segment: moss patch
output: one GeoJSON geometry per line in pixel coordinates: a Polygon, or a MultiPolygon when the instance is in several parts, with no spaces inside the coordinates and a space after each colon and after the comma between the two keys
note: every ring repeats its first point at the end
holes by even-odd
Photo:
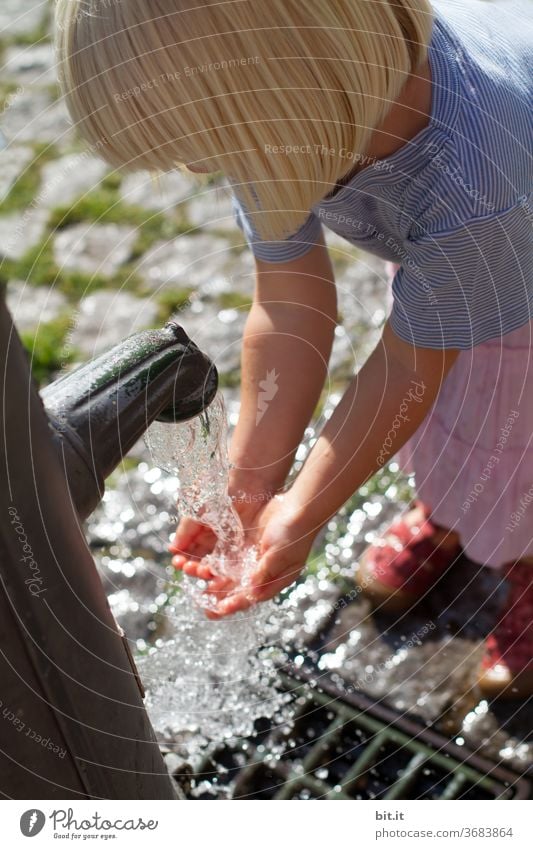
{"type": "Polygon", "coordinates": [[[222,309],[236,309],[249,310],[252,304],[252,300],[250,296],[235,292],[224,292],[217,296],[216,301],[222,309]]]}
{"type": "Polygon", "coordinates": [[[73,203],[57,207],[51,211],[49,223],[54,230],[87,221],[92,221],[100,223],[129,223],[129,216],[120,201],[117,190],[103,185],[95,191],[83,196],[73,203]]]}
{"type": "Polygon", "coordinates": [[[58,275],[58,270],[53,257],[51,242],[48,240],[29,250],[18,260],[5,259],[0,266],[0,277],[5,283],[16,278],[35,285],[55,286],[58,275]]]}
{"type": "Polygon", "coordinates": [[[190,303],[190,297],[194,290],[186,288],[178,288],[165,291],[159,295],[157,299],[158,307],[158,321],[163,324],[174,314],[186,306],[190,303]]]}
{"type": "Polygon", "coordinates": [[[238,388],[241,383],[241,375],[240,368],[232,371],[223,373],[219,373],[219,388],[238,388]]]}
{"type": "Polygon", "coordinates": [[[57,158],[57,152],[54,146],[48,143],[33,145],[34,157],[15,181],[5,199],[0,204],[0,216],[25,209],[34,203],[38,195],[41,182],[41,169],[45,163],[57,158]]]}
{"type": "Polygon", "coordinates": [[[189,232],[189,225],[183,218],[177,217],[174,219],[161,214],[153,214],[147,219],[147,213],[144,209],[143,214],[143,220],[138,223],[139,232],[135,243],[132,250],[132,256],[134,259],[139,258],[145,254],[156,242],[163,240],[170,240],[189,232]]]}
{"type": "Polygon", "coordinates": [[[40,23],[34,29],[27,32],[23,32],[6,35],[3,39],[4,45],[28,46],[32,46],[41,42],[50,40],[49,27],[49,23],[50,13],[48,9],[43,15],[40,23]]]}
{"type": "MultiPolygon", "coordinates": [[[[19,88],[18,84],[14,82],[0,82],[0,112],[4,112],[9,106],[9,102],[11,98],[19,88]]],[[[1,53],[0,56],[1,59],[1,53]]]]}
{"type": "Polygon", "coordinates": [[[50,381],[55,373],[76,358],[76,351],[70,346],[64,347],[65,339],[71,327],[72,319],[71,315],[65,314],[49,322],[40,324],[36,330],[22,333],[21,338],[29,356],[32,373],[37,383],[41,385],[50,381]]]}
{"type": "Polygon", "coordinates": [[[6,283],[12,280],[21,280],[32,285],[53,287],[63,293],[74,303],[84,296],[95,290],[104,288],[111,289],[120,289],[125,288],[129,291],[135,292],[141,289],[141,281],[136,275],[132,265],[125,265],[110,277],[100,274],[91,275],[72,269],[59,269],[53,255],[52,240],[49,238],[41,244],[31,249],[19,260],[4,260],[0,265],[0,283],[6,283]]]}
{"type": "Polygon", "coordinates": [[[120,199],[119,192],[121,178],[119,174],[113,173],[104,178],[99,188],[70,205],[57,207],[51,212],[49,223],[53,229],[62,229],[68,226],[82,222],[111,223],[136,227],[139,231],[130,256],[131,261],[139,258],[158,241],[172,239],[189,231],[189,225],[179,213],[174,217],[152,212],[140,206],[127,204],[120,199]]]}

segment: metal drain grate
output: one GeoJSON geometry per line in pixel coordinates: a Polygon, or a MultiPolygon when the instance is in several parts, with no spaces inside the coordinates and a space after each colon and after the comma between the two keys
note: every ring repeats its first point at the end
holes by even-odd
{"type": "Polygon", "coordinates": [[[230,793],[233,799],[382,799],[474,799],[478,800],[531,798],[530,781],[473,754],[450,752],[456,747],[440,735],[404,721],[386,708],[376,711],[363,696],[354,696],[367,704],[358,705],[337,699],[334,693],[309,689],[309,685],[284,675],[284,687],[296,697],[297,709],[289,731],[266,727],[259,736],[234,747],[222,746],[199,765],[196,774],[186,776],[193,798],[211,798],[230,793]]]}

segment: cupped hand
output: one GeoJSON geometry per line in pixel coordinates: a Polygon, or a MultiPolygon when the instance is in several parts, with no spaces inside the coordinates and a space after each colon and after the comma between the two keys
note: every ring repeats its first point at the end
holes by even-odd
{"type": "Polygon", "coordinates": [[[256,545],[259,560],[242,585],[237,579],[214,574],[208,565],[201,562],[202,558],[213,551],[216,541],[215,535],[206,526],[191,520],[181,520],[171,549],[175,554],[172,560],[173,565],[188,574],[207,581],[206,594],[218,600],[205,612],[209,618],[216,619],[244,610],[258,603],[272,598],[285,588],[294,582],[306,564],[316,532],[302,531],[295,517],[295,513],[286,495],[278,495],[265,504],[245,502],[237,503],[236,507],[243,523],[246,545],[256,545]]]}
{"type": "MultiPolygon", "coordinates": [[[[187,575],[205,580],[215,578],[214,574],[208,565],[201,561],[205,556],[212,553],[217,542],[217,536],[211,528],[199,521],[185,516],[179,521],[174,538],[168,548],[173,555],[172,562],[174,567],[181,570],[187,575]]],[[[246,494],[240,489],[232,498],[234,508],[240,518],[245,534],[245,541],[248,546],[257,544],[257,537],[258,515],[264,507],[267,500],[266,496],[259,494],[246,494]]]]}

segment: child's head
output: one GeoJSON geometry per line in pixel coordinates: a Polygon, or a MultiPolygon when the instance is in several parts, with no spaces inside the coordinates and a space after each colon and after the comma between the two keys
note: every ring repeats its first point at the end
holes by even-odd
{"type": "Polygon", "coordinates": [[[264,238],[281,238],[298,229],[310,210],[354,164],[345,152],[364,154],[369,137],[397,97],[408,74],[424,60],[431,30],[432,12],[427,0],[142,0],[57,0],[56,22],[60,78],[71,114],[82,135],[112,164],[130,169],[171,170],[184,163],[225,172],[236,184],[236,189],[248,208],[264,210],[254,218],[256,228],[264,238]]]}

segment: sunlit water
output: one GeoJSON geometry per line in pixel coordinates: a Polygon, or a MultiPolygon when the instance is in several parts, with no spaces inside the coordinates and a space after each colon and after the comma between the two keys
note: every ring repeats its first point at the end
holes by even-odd
{"type": "MultiPolygon", "coordinates": [[[[140,465],[116,479],[88,523],[88,536],[101,571],[113,613],[141,654],[137,661],[149,694],[148,709],[158,735],[186,757],[209,742],[246,735],[253,726],[255,717],[285,717],[288,709],[275,685],[278,661],[283,666],[287,648],[298,663],[308,657],[308,645],[329,621],[328,640],[317,661],[317,683],[325,675],[334,680],[355,682],[375,699],[384,699],[399,711],[412,713],[481,753],[521,768],[533,760],[532,745],[524,739],[531,725],[529,714],[511,703],[508,709],[486,704],[472,686],[484,636],[496,611],[482,601],[493,596],[494,573],[467,574],[461,568],[444,593],[434,594],[421,609],[400,620],[372,613],[369,603],[358,593],[348,609],[338,600],[341,591],[351,600],[357,584],[355,568],[363,549],[387,526],[410,497],[394,468],[382,472],[374,482],[365,486],[327,525],[317,542],[318,559],[301,582],[286,592],[280,604],[255,608],[251,614],[211,623],[177,581],[166,546],[175,524],[176,464],[172,475],[154,467],[143,450],[140,465]],[[433,621],[437,627],[424,633],[433,621]]],[[[307,429],[293,469],[298,472],[316,437],[316,427],[307,429]]],[[[231,425],[237,421],[239,404],[225,389],[231,425]]],[[[328,417],[337,399],[331,397],[322,415],[328,417]]],[[[175,429],[169,425],[168,436],[175,452],[175,429]]],[[[223,472],[214,488],[224,494],[223,472]]]]}
{"type": "MultiPolygon", "coordinates": [[[[199,416],[189,421],[173,424],[153,422],[146,435],[146,442],[155,465],[176,477],[179,483],[177,507],[180,517],[191,517],[210,527],[218,537],[213,552],[204,558],[204,562],[209,564],[213,573],[233,579],[237,585],[245,586],[251,570],[257,562],[257,553],[254,547],[246,545],[242,524],[228,492],[229,463],[228,452],[228,428],[227,415],[222,394],[218,393],[211,405],[199,416]]],[[[184,589],[200,606],[209,607],[216,603],[216,598],[211,599],[203,592],[205,585],[201,582],[184,579],[184,589]]]]}
{"type": "MultiPolygon", "coordinates": [[[[203,739],[222,739],[230,735],[246,735],[252,733],[254,720],[260,717],[272,717],[283,705],[285,698],[275,687],[275,649],[270,646],[271,636],[279,632],[280,611],[274,603],[266,603],[219,621],[208,620],[204,609],[213,606],[217,599],[205,594],[205,582],[183,575],[178,590],[164,612],[175,633],[172,639],[153,649],[139,663],[148,692],[147,705],[154,725],[163,735],[171,737],[178,731],[183,734],[184,729],[198,733],[197,745],[203,739]]],[[[257,561],[255,548],[245,545],[243,526],[228,494],[228,424],[223,399],[220,393],[206,412],[191,421],[174,424],[154,423],[147,432],[146,441],[154,464],[178,479],[177,505],[179,516],[200,520],[215,532],[217,541],[213,552],[204,558],[214,573],[231,577],[240,586],[245,586],[250,572],[257,561]]]]}

